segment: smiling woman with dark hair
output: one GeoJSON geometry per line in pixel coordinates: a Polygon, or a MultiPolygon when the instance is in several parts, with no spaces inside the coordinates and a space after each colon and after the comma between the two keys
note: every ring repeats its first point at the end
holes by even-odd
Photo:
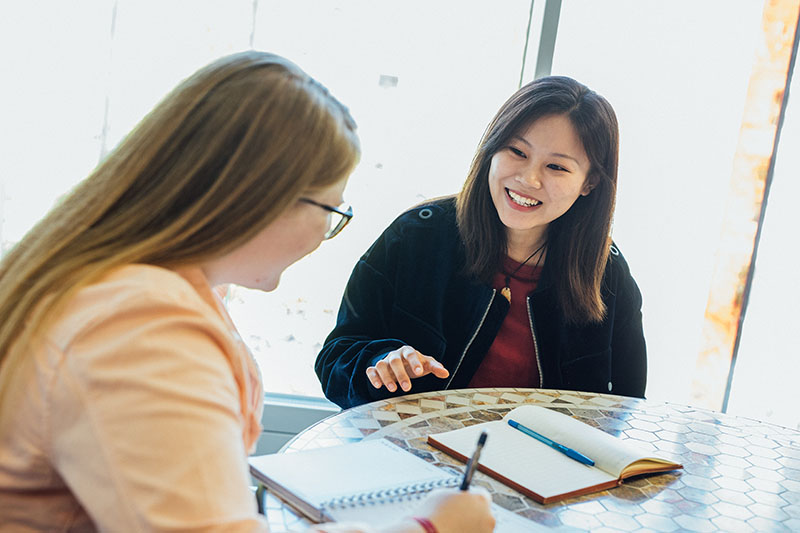
{"type": "Polygon", "coordinates": [[[399,216],[358,262],[345,291],[336,324],[318,356],[315,367],[327,397],[344,408],[401,393],[468,387],[537,387],[593,391],[642,397],[646,382],[646,353],[641,317],[641,295],[626,262],[609,237],[615,202],[619,145],[618,123],[612,107],[604,98],[571,78],[554,76],[539,79],[521,88],[503,105],[485,132],[460,195],[420,205],[399,216]]]}

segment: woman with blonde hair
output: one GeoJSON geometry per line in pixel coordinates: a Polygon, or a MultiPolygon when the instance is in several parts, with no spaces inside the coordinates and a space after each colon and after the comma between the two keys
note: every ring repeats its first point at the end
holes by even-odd
{"type": "MultiPolygon", "coordinates": [[[[259,437],[262,394],[259,372],[212,287],[230,282],[267,291],[274,290],[284,269],[342,230],[353,212],[340,206],[345,184],[360,155],[355,125],[346,108],[299,68],[279,56],[251,51],[222,58],[189,77],[159,104],[89,176],[24,237],[0,264],[0,531],[267,531],[250,491],[246,456],[259,437]]],[[[397,524],[392,531],[490,531],[493,524],[485,494],[450,492],[438,494],[422,509],[423,516],[397,524]]]]}

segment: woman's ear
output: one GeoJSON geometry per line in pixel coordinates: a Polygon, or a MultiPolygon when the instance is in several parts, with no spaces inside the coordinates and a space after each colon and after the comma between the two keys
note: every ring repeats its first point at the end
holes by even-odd
{"type": "Polygon", "coordinates": [[[596,186],[587,180],[584,184],[584,185],[580,193],[583,196],[588,196],[594,188],[596,186]]]}

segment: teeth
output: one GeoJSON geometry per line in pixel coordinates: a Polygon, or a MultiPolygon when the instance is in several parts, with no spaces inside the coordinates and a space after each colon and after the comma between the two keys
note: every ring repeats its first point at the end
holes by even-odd
{"type": "Polygon", "coordinates": [[[514,202],[520,205],[527,207],[535,206],[540,204],[541,202],[536,200],[527,198],[519,195],[510,190],[507,190],[508,194],[514,202]]]}

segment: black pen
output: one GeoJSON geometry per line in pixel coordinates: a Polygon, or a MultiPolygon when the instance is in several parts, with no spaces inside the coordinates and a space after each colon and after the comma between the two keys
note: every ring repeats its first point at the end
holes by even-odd
{"type": "Polygon", "coordinates": [[[475,470],[479,461],[479,457],[487,439],[487,435],[486,431],[482,431],[478,439],[475,451],[467,464],[463,479],[459,490],[465,491],[468,490],[475,470]]]}

